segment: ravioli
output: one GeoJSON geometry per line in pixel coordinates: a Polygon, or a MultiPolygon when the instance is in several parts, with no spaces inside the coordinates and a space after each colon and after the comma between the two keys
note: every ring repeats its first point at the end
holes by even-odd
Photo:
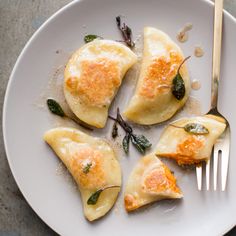
{"type": "Polygon", "coordinates": [[[170,158],[176,160],[179,165],[197,164],[202,161],[208,160],[210,158],[213,146],[220,135],[224,132],[226,125],[224,120],[214,116],[210,115],[201,116],[188,118],[182,118],[174,122],[167,126],[163,132],[157,146],[156,151],[157,156],[170,158]],[[189,124],[199,124],[205,127],[209,132],[208,134],[198,134],[186,132],[183,128],[179,127],[184,127],[189,124]]]}
{"type": "Polygon", "coordinates": [[[124,76],[130,67],[137,62],[137,57],[129,48],[122,44],[111,40],[96,39],[96,40],[86,44],[73,54],[65,68],[64,77],[64,92],[66,100],[72,111],[79,119],[88,124],[100,128],[104,127],[107,119],[109,107],[121,84],[124,76]]]}
{"type": "Polygon", "coordinates": [[[123,114],[133,122],[145,125],[149,125],[162,122],[172,117],[185,103],[188,97],[190,88],[189,76],[185,62],[180,69],[180,73],[184,82],[185,90],[185,96],[179,101],[172,93],[172,86],[173,80],[177,73],[178,69],[184,58],[182,51],[165,33],[157,29],[150,27],[146,27],[144,30],[144,47],[142,64],[140,73],[135,92],[123,114]]]}
{"type": "Polygon", "coordinates": [[[129,177],[126,188],[125,192],[124,201],[125,207],[127,211],[132,211],[147,204],[164,199],[169,199],[182,198],[183,195],[180,189],[176,184],[176,179],[167,166],[163,163],[152,153],[140,159],[129,177]]]}
{"type": "Polygon", "coordinates": [[[92,137],[78,130],[70,128],[56,128],[48,131],[44,134],[44,139],[51,147],[68,169],[78,185],[82,198],[84,213],[85,217],[90,221],[96,220],[106,214],[111,209],[117,198],[120,188],[121,187],[117,187],[104,190],[100,195],[96,204],[92,205],[86,204],[91,195],[98,190],[108,186],[121,186],[121,171],[120,166],[116,158],[113,150],[107,143],[100,139],[92,137]]]}

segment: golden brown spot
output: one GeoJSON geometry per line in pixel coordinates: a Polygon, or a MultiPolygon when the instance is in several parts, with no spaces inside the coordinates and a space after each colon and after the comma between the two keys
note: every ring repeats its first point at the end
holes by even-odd
{"type": "Polygon", "coordinates": [[[137,207],[138,209],[138,206],[135,199],[133,195],[129,194],[127,194],[126,196],[125,194],[124,201],[125,207],[127,211],[131,211],[136,209],[137,207]]]}
{"type": "Polygon", "coordinates": [[[143,84],[139,92],[140,95],[149,99],[153,99],[158,94],[167,92],[171,89],[172,81],[177,72],[177,70],[179,66],[183,59],[177,52],[171,51],[169,55],[169,59],[163,56],[157,58],[153,60],[152,64],[149,66],[146,77],[145,76],[143,84]]]}
{"type": "Polygon", "coordinates": [[[78,152],[74,155],[70,166],[70,169],[74,177],[81,187],[88,189],[92,189],[100,187],[105,185],[105,174],[102,167],[102,155],[99,151],[91,149],[92,148],[84,148],[78,152]],[[87,164],[91,164],[91,168],[90,166],[88,173],[84,173],[84,169],[87,164]]]}
{"type": "Polygon", "coordinates": [[[70,90],[75,91],[76,91],[78,84],[78,78],[76,77],[71,77],[66,80],[66,85],[70,90]]]}
{"type": "Polygon", "coordinates": [[[168,168],[168,167],[163,164],[161,166],[153,170],[145,179],[143,186],[143,190],[150,193],[159,193],[167,190],[171,190],[174,192],[179,193],[181,192],[179,188],[176,185],[176,179],[169,169],[168,168]]]}
{"type": "Polygon", "coordinates": [[[89,60],[81,62],[81,76],[77,79],[73,77],[69,78],[66,82],[66,85],[72,90],[79,95],[82,101],[90,105],[97,106],[103,106],[109,104],[110,100],[113,96],[116,90],[120,85],[121,81],[120,80],[120,74],[118,66],[118,62],[112,61],[105,58],[102,58],[95,61],[89,61],[89,60]]]}

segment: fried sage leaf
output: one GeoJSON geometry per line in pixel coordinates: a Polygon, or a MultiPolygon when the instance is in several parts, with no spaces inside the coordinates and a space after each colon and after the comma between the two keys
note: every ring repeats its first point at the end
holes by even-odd
{"type": "Polygon", "coordinates": [[[151,147],[152,145],[147,138],[143,135],[133,135],[138,143],[146,149],[147,148],[151,147]]]}
{"type": "Polygon", "coordinates": [[[61,117],[65,117],[66,116],[61,106],[60,106],[58,102],[57,102],[53,99],[47,99],[47,104],[49,109],[52,113],[61,117]]]}
{"type": "Polygon", "coordinates": [[[47,105],[49,110],[54,114],[61,117],[65,117],[73,121],[77,124],[81,126],[86,129],[91,130],[93,130],[90,126],[72,117],[67,115],[63,110],[59,103],[53,99],[49,98],[48,100],[47,98],[47,105]]]}
{"type": "Polygon", "coordinates": [[[186,90],[185,88],[185,84],[183,79],[180,73],[180,70],[182,66],[190,57],[191,56],[189,56],[185,58],[180,65],[177,71],[177,73],[173,80],[172,81],[172,93],[177,100],[182,100],[184,98],[186,90]]]}
{"type": "Polygon", "coordinates": [[[146,149],[150,147],[151,147],[152,144],[149,141],[144,135],[135,135],[132,128],[122,117],[119,111],[119,108],[117,108],[117,117],[115,118],[109,115],[108,117],[114,121],[115,121],[114,125],[113,126],[112,135],[113,137],[113,132],[117,132],[115,131],[114,130],[114,126],[117,124],[119,124],[123,129],[126,133],[125,137],[123,138],[122,145],[124,150],[126,154],[129,152],[129,147],[130,139],[133,144],[138,150],[140,152],[143,154],[144,154],[146,149]]]}
{"type": "Polygon", "coordinates": [[[101,193],[104,189],[100,189],[98,190],[91,195],[87,201],[87,204],[90,205],[95,205],[97,202],[101,193]]]}
{"type": "Polygon", "coordinates": [[[94,205],[96,204],[98,200],[100,195],[104,190],[112,188],[117,188],[121,186],[111,185],[113,186],[109,186],[99,189],[91,195],[87,201],[87,204],[90,205],[94,205]]]}
{"type": "Polygon", "coordinates": [[[172,82],[172,94],[174,95],[177,100],[182,100],[185,95],[185,84],[183,79],[181,75],[178,73],[174,78],[172,82]]]}
{"type": "Polygon", "coordinates": [[[112,138],[116,138],[118,135],[118,130],[117,123],[116,121],[113,125],[112,134],[112,138]]]}
{"type": "Polygon", "coordinates": [[[88,43],[98,38],[101,39],[101,37],[96,35],[91,34],[89,35],[84,36],[84,42],[87,43],[88,43]]]}
{"type": "Polygon", "coordinates": [[[130,139],[130,135],[128,132],[123,139],[122,145],[124,150],[126,154],[129,152],[129,145],[130,139]]]}
{"type": "Polygon", "coordinates": [[[87,163],[85,167],[83,169],[83,173],[87,174],[87,172],[88,174],[92,165],[92,163],[87,163]]]}
{"type": "Polygon", "coordinates": [[[209,131],[206,127],[201,124],[197,123],[190,123],[188,124],[183,127],[186,132],[194,134],[200,134],[198,135],[204,134],[208,134],[209,132],[209,131]]]}
{"type": "Polygon", "coordinates": [[[130,27],[124,23],[122,25],[121,21],[121,17],[119,16],[117,16],[116,19],[116,23],[119,30],[121,31],[123,39],[124,39],[124,41],[128,47],[132,48],[136,45],[135,44],[132,39],[132,31],[130,27]]]}
{"type": "Polygon", "coordinates": [[[133,134],[131,137],[131,141],[138,151],[143,154],[145,153],[145,147],[142,146],[137,140],[133,134]]]}

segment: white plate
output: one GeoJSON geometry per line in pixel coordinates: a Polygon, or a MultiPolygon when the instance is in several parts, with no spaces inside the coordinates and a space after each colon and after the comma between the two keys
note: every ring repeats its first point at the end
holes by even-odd
{"type": "MultiPolygon", "coordinates": [[[[37,107],[40,95],[53,76],[60,80],[62,75],[54,70],[65,63],[69,54],[83,44],[83,36],[87,33],[97,34],[106,38],[119,39],[120,35],[115,24],[115,16],[122,14],[133,30],[134,39],[140,34],[144,26],[154,26],[166,32],[175,40],[177,32],[185,23],[192,22],[193,28],[190,33],[189,41],[180,45],[186,55],[193,54],[194,46],[199,44],[205,49],[205,55],[201,58],[192,57],[189,63],[191,78],[201,80],[202,89],[191,94],[201,101],[203,114],[208,110],[210,102],[211,60],[213,13],[213,7],[210,2],[201,0],[135,0],[86,0],[73,2],[65,7],[48,20],[34,35],[30,40],[19,57],[12,73],[8,87],[4,106],[3,123],[5,146],[10,166],[17,183],[28,202],[38,215],[51,227],[61,235],[95,235],[99,236],[142,235],[221,235],[235,225],[236,200],[236,148],[234,144],[236,140],[236,112],[233,105],[236,100],[235,62],[236,44],[236,21],[226,12],[224,16],[224,36],[222,62],[222,78],[220,86],[220,94],[219,106],[220,110],[230,122],[232,131],[232,145],[229,175],[228,187],[226,192],[198,192],[194,171],[183,171],[172,162],[168,162],[178,178],[178,182],[185,195],[183,201],[164,201],[153,205],[144,210],[129,214],[125,212],[123,205],[123,193],[120,194],[117,204],[107,216],[94,223],[87,222],[84,217],[81,206],[79,193],[66,173],[58,174],[58,168],[59,162],[50,149],[42,140],[42,136],[45,131],[54,126],[59,120],[45,109],[41,109],[37,107]]],[[[125,185],[128,175],[140,156],[137,151],[131,148],[131,155],[126,157],[120,152],[120,160],[123,171],[123,185],[125,185]]],[[[111,114],[118,103],[122,111],[130,96],[134,83],[126,80],[118,95],[112,109],[111,114]]],[[[158,126],[148,130],[136,128],[137,132],[145,132],[155,146],[161,131],[162,127],[158,126]]],[[[105,129],[94,133],[99,136],[109,136],[112,123],[109,121],[105,129]]]]}

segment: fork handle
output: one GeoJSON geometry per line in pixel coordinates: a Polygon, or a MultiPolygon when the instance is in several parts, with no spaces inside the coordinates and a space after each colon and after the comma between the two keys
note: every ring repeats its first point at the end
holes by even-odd
{"type": "Polygon", "coordinates": [[[225,0],[215,0],[214,20],[214,32],[213,51],[213,55],[212,62],[213,60],[212,71],[212,76],[211,95],[211,109],[217,109],[218,93],[218,89],[220,73],[220,65],[221,51],[222,35],[222,31],[223,11],[223,1],[225,0]]]}

